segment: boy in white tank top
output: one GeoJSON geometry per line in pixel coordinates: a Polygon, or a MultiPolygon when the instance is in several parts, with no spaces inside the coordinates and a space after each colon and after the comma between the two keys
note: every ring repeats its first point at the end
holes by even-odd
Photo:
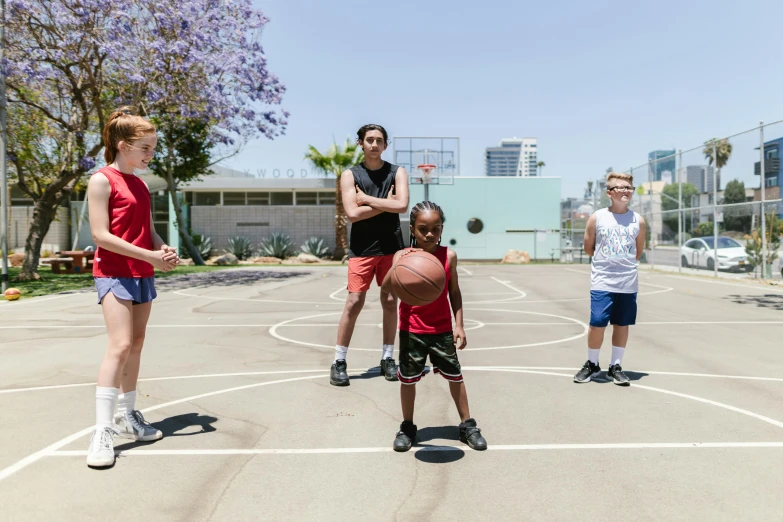
{"type": "Polygon", "coordinates": [[[646,227],[643,218],[628,207],[634,191],[633,179],[630,174],[611,172],[607,178],[607,194],[611,201],[609,208],[597,210],[587,221],[584,239],[584,251],[592,257],[591,270],[591,314],[588,338],[588,359],[582,368],[574,377],[574,382],[585,383],[600,373],[599,356],[606,326],[611,322],[613,326],[612,341],[612,355],[607,375],[616,385],[629,386],[630,381],[623,371],[621,365],[629,334],[629,326],[635,324],[637,310],[636,297],[638,289],[638,262],[644,249],[646,227]]]}

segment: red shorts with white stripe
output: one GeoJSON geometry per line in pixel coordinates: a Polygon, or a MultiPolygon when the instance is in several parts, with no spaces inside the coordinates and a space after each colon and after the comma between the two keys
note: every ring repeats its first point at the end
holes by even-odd
{"type": "Polygon", "coordinates": [[[402,384],[414,384],[423,378],[426,361],[428,356],[436,374],[439,373],[442,377],[451,382],[463,382],[461,367],[457,355],[452,332],[437,334],[423,334],[399,331],[400,340],[399,361],[397,375],[402,384]]]}

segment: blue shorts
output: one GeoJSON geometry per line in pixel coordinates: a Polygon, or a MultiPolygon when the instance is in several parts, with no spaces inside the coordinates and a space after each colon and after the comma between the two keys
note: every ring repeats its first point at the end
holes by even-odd
{"type": "Polygon", "coordinates": [[[132,301],[133,305],[141,304],[150,302],[157,297],[154,282],[154,277],[139,278],[113,277],[96,277],[95,282],[98,293],[98,304],[100,304],[105,296],[110,292],[118,299],[132,301]]]}
{"type": "Polygon", "coordinates": [[[623,326],[635,325],[637,313],[636,293],[619,293],[604,291],[591,290],[591,309],[590,326],[599,327],[605,327],[611,322],[612,325],[623,326]]]}

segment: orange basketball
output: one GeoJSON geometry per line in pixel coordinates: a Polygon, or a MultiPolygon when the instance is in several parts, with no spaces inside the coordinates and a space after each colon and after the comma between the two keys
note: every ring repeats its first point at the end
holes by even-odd
{"type": "Polygon", "coordinates": [[[423,251],[411,251],[401,256],[392,269],[392,282],[395,293],[406,304],[414,306],[423,306],[431,303],[439,297],[445,288],[446,276],[443,265],[435,256],[423,251]]]}
{"type": "Polygon", "coordinates": [[[5,291],[4,295],[5,299],[11,301],[19,299],[21,293],[18,289],[14,288],[10,288],[5,291]]]}

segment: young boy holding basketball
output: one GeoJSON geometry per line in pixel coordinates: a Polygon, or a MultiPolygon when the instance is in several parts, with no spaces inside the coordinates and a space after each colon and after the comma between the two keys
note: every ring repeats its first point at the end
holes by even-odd
{"type": "MultiPolygon", "coordinates": [[[[470,414],[467,395],[459,361],[456,352],[465,348],[467,344],[464,327],[461,291],[458,282],[456,253],[446,247],[440,246],[444,217],[441,207],[431,202],[426,201],[415,205],[410,214],[411,248],[397,253],[394,257],[394,263],[417,250],[422,250],[434,256],[444,267],[446,283],[442,292],[432,303],[422,306],[411,306],[403,301],[399,308],[399,331],[400,340],[398,376],[401,383],[401,401],[403,420],[393,444],[393,450],[402,452],[407,451],[415,441],[417,428],[413,423],[416,384],[424,374],[426,360],[429,355],[435,373],[440,373],[449,383],[450,392],[460,417],[459,434],[461,441],[476,450],[486,450],[487,443],[470,414]],[[452,330],[452,309],[456,325],[452,330]]],[[[383,279],[382,290],[396,296],[391,270],[383,279]]]]}
{"type": "Polygon", "coordinates": [[[624,373],[621,365],[629,335],[629,326],[635,324],[637,309],[636,297],[638,289],[638,262],[643,252],[645,240],[645,222],[641,216],[628,208],[634,191],[632,175],[612,172],[607,176],[607,194],[611,202],[609,208],[597,210],[587,221],[584,239],[584,251],[593,257],[591,267],[591,313],[588,337],[588,358],[583,367],[574,377],[574,382],[585,383],[600,373],[599,356],[606,326],[611,322],[613,326],[611,362],[606,375],[617,385],[630,386],[630,380],[624,373]]]}
{"type": "MultiPolygon", "coordinates": [[[[408,210],[408,179],[405,169],[384,161],[381,156],[388,146],[388,134],[382,126],[371,124],[360,128],[358,132],[358,142],[364,153],[364,161],[341,174],[340,187],[345,213],[352,224],[348,265],[348,293],[344,310],[339,323],[334,358],[330,374],[330,384],[337,386],[350,386],[346,360],[348,347],[358,318],[373,280],[379,285],[391,266],[393,255],[404,247],[399,216],[408,210]]],[[[380,365],[381,373],[387,381],[396,381],[396,364],[393,358],[397,302],[395,297],[381,290],[380,300],[383,311],[383,341],[380,365]]]]}

